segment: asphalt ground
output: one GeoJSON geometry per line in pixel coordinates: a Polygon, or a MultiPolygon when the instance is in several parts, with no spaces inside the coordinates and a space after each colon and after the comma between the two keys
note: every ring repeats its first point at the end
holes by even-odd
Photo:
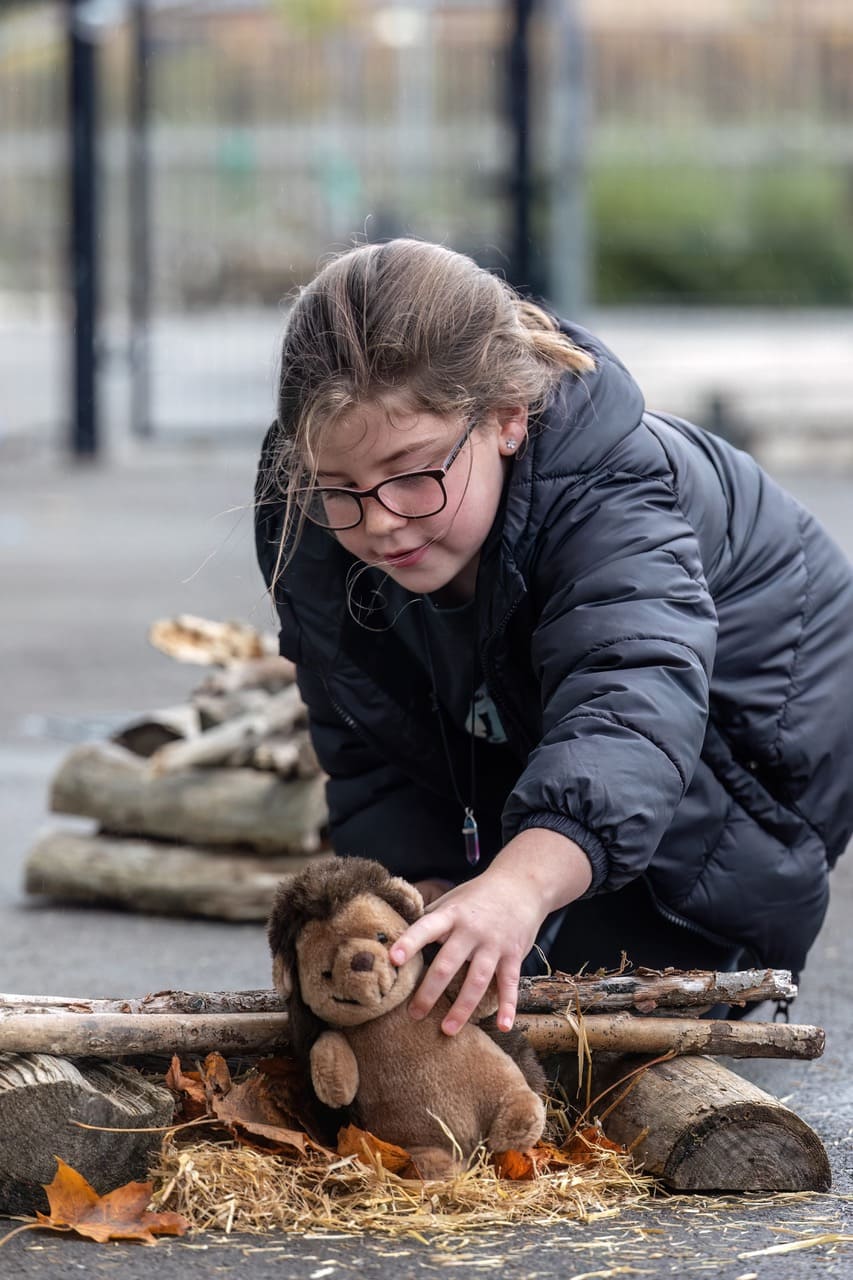
{"type": "MultiPolygon", "coordinates": [[[[255,448],[199,447],[189,450],[155,448],[107,467],[66,468],[50,460],[0,463],[0,824],[0,990],[84,996],[137,995],[164,988],[233,989],[269,986],[269,966],[262,926],[195,922],[28,901],[21,890],[23,861],[40,828],[70,823],[47,813],[49,777],[74,742],[101,738],[125,717],[183,700],[201,673],[159,655],[146,641],[151,621],[180,612],[241,619],[273,630],[273,619],[253,557],[250,507],[255,448]]],[[[807,965],[794,1016],[826,1027],[828,1051],[817,1063],[755,1062],[738,1064],[736,1069],[784,1100],[815,1128],[828,1148],[834,1187],[829,1195],[660,1200],[647,1209],[596,1222],[435,1239],[425,1244],[412,1239],[301,1237],[202,1237],[159,1244],[156,1250],[129,1245],[100,1246],[34,1232],[16,1237],[0,1250],[0,1277],[99,1274],[211,1277],[238,1271],[249,1277],[396,1277],[460,1267],[518,1277],[683,1276],[704,1273],[735,1280],[816,1276],[853,1277],[850,1243],[814,1243],[820,1236],[853,1235],[853,930],[853,859],[849,854],[837,866],[828,921],[807,965]],[[808,1246],[783,1254],[761,1252],[782,1243],[808,1246]]],[[[853,475],[813,472],[779,476],[826,524],[848,553],[853,555],[853,475]]]]}

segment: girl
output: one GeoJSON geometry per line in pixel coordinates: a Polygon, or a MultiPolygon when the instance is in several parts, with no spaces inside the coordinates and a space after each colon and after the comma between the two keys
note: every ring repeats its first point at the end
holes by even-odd
{"type": "Polygon", "coordinates": [[[635,964],[712,968],[779,965],[799,973],[828,907],[828,873],[853,829],[853,579],[845,559],[816,521],[744,454],[688,422],[646,410],[638,386],[610,351],[581,327],[556,321],[465,257],[430,243],[400,240],[355,248],[335,259],[299,294],[284,336],[277,421],[265,437],[256,490],[256,551],[281,622],[280,651],[295,662],[317,755],[327,774],[331,841],[338,854],[372,856],[421,887],[428,910],[391,948],[396,964],[430,943],[442,944],[409,1007],[422,1017],[465,964],[468,970],[442,1029],[457,1032],[496,974],[501,1028],[513,1025],[520,970],[535,962],[534,942],[560,970],[617,966],[624,950],[635,964]]]}

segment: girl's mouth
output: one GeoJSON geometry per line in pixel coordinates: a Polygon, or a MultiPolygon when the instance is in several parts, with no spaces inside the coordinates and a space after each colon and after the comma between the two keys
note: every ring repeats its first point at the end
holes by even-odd
{"type": "Polygon", "coordinates": [[[409,567],[419,563],[429,550],[431,544],[425,544],[410,551],[401,553],[397,555],[385,555],[384,560],[387,565],[397,568],[402,567],[409,567]]]}

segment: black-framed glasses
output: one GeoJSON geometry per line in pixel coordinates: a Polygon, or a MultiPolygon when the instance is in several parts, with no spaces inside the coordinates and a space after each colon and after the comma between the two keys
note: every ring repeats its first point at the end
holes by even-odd
{"type": "Polygon", "coordinates": [[[335,532],[356,528],[364,518],[364,501],[372,497],[393,514],[409,519],[421,519],[440,513],[448,503],[444,479],[479,421],[478,414],[470,420],[440,467],[391,476],[369,489],[359,490],[333,486],[316,486],[298,495],[304,514],[314,523],[335,532]]]}

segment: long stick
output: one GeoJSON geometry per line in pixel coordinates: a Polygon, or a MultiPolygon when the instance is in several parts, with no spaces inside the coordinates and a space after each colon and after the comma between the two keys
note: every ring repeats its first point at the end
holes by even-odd
{"type": "MultiPolygon", "coordinates": [[[[90,1055],[108,1058],[147,1053],[259,1053],[285,1049],[288,1041],[288,1015],[251,1013],[211,1014],[16,1012],[0,1015],[0,1051],[35,1052],[69,1056],[90,1055]]],[[[623,1013],[584,1016],[580,1030],[590,1048],[627,1053],[723,1054],[734,1057],[816,1058],[823,1052],[825,1034],[821,1028],[791,1024],[737,1023],[691,1019],[645,1018],[623,1013]]],[[[570,1052],[578,1047],[577,1023],[560,1015],[524,1015],[517,1020],[517,1027],[526,1033],[533,1047],[541,1052],[570,1052]]]]}
{"type": "MultiPolygon", "coordinates": [[[[747,1001],[794,999],[798,991],[788,970],[747,970],[733,973],[706,971],[644,972],[603,977],[574,977],[565,974],[521,979],[518,1005],[519,1013],[558,1012],[565,1009],[598,1012],[632,1009],[646,1013],[657,1007],[684,1008],[747,1001]]],[[[166,991],[130,999],[89,999],[72,997],[0,994],[0,1016],[5,1009],[67,1009],[74,1012],[161,1013],[273,1013],[281,1010],[281,1001],[274,990],[260,989],[234,992],[200,992],[166,991]]]]}

